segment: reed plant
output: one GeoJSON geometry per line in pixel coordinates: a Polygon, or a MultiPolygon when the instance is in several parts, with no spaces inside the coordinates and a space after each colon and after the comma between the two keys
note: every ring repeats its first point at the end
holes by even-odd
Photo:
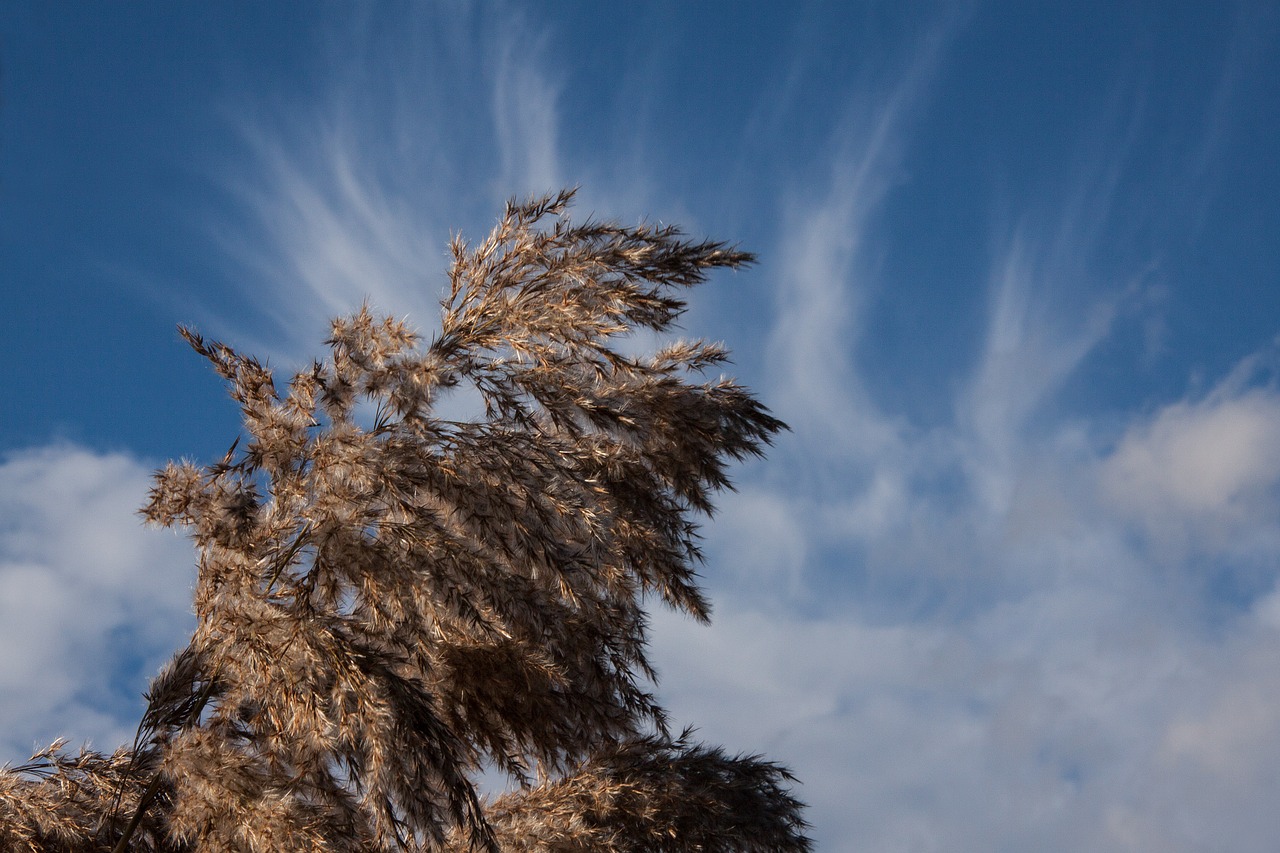
{"type": "Polygon", "coordinates": [[[647,645],[647,607],[659,602],[706,621],[710,609],[697,580],[699,518],[710,514],[731,462],[758,453],[783,426],[745,388],[725,378],[702,381],[727,359],[723,347],[702,341],[673,341],[644,356],[622,351],[620,339],[642,329],[668,333],[685,308],[680,291],[704,281],[711,270],[748,264],[752,256],[719,242],[687,242],[676,228],[570,221],[570,191],[509,206],[488,238],[474,246],[455,239],[440,330],[427,343],[401,321],[364,309],[333,322],[328,355],[281,384],[261,361],[184,328],[183,336],[225,379],[243,415],[244,436],[214,465],[174,462],[158,472],[143,514],[149,523],[187,530],[198,550],[194,635],[151,684],[136,741],[110,755],[51,746],[24,765],[0,770],[0,851],[220,853],[418,851],[808,851],[805,822],[787,770],[757,756],[732,756],[675,731],[655,695],[647,645]],[[441,402],[470,388],[476,415],[445,417],[441,402]],[[510,780],[506,793],[487,796],[479,783],[498,772],[510,780]]]}

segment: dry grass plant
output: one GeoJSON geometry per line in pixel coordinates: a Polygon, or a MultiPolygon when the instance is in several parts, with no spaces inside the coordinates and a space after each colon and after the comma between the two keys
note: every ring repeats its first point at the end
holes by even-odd
{"type": "Polygon", "coordinates": [[[488,239],[473,247],[456,239],[441,330],[426,346],[404,323],[362,310],[333,322],[329,355],[280,388],[266,364],[184,329],[184,337],[225,378],[243,413],[246,436],[217,464],[172,463],[158,473],[144,515],[150,523],[189,530],[199,552],[194,636],[151,685],[135,744],[109,755],[65,752],[60,741],[25,765],[0,769],[0,850],[22,853],[418,851],[808,851],[810,844],[787,770],[757,757],[731,756],[672,732],[649,686],[655,676],[646,655],[646,603],[655,597],[703,621],[709,612],[693,569],[700,560],[696,516],[711,513],[713,493],[728,486],[727,463],[757,453],[782,426],[746,389],[724,378],[702,384],[689,377],[725,362],[726,350],[706,342],[677,342],[643,358],[616,350],[617,338],[637,329],[668,330],[685,308],[678,292],[703,281],[711,269],[747,264],[752,257],[718,242],[685,242],[676,228],[569,222],[569,191],[509,207],[488,239]],[[477,390],[486,413],[467,422],[436,415],[441,396],[462,385],[477,390]],[[487,767],[503,770],[516,784],[496,799],[480,795],[476,782],[487,767]]]}

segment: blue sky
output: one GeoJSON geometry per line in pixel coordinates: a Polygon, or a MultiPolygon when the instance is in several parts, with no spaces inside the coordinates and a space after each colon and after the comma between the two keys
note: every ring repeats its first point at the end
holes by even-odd
{"type": "Polygon", "coordinates": [[[821,850],[1265,851],[1280,826],[1280,427],[1280,11],[1273,3],[1121,2],[828,3],[6,4],[0,15],[0,287],[8,320],[0,351],[0,760],[19,760],[58,734],[108,747],[131,736],[146,679],[188,631],[192,554],[182,541],[136,523],[151,470],[170,457],[215,458],[239,432],[234,405],[173,331],[182,322],[288,366],[317,352],[330,316],[369,300],[431,332],[452,230],[483,235],[507,197],[581,184],[577,214],[680,223],[692,234],[736,241],[761,256],[756,268],[719,277],[693,295],[684,330],[729,344],[736,373],[793,427],[767,459],[745,465],[707,533],[706,579],[717,613],[710,629],[658,613],[652,637],[673,717],[734,750],[761,751],[795,768],[821,850]]]}

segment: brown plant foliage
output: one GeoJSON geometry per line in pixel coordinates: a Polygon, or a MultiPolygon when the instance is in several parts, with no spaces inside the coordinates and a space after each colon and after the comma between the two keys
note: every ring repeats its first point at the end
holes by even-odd
{"type": "Polygon", "coordinates": [[[704,342],[675,342],[644,358],[620,353],[616,339],[637,329],[668,330],[685,308],[678,291],[752,258],[721,243],[684,241],[676,228],[569,222],[570,192],[509,206],[493,233],[476,247],[455,239],[441,331],[425,346],[404,323],[363,310],[333,322],[329,356],[280,386],[261,362],[184,329],[185,338],[227,380],[248,434],[217,464],[172,463],[158,473],[144,515],[150,523],[187,528],[199,551],[195,634],[152,684],[136,742],[112,755],[63,753],[59,742],[24,766],[0,769],[0,849],[7,851],[330,851],[803,851],[811,847],[787,770],[756,757],[731,756],[669,733],[666,715],[648,688],[655,675],[646,656],[646,601],[653,596],[704,621],[709,611],[693,570],[699,559],[696,515],[709,513],[730,461],[758,453],[782,425],[741,386],[726,379],[696,384],[689,376],[724,362],[726,350],[704,342]],[[443,394],[471,386],[483,402],[484,417],[449,421],[436,412],[443,394]],[[515,781],[509,792],[490,800],[477,789],[480,774],[496,767],[515,781]]]}

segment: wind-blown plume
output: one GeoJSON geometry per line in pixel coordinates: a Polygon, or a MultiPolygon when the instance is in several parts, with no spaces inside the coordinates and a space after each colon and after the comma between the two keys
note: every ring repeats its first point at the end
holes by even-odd
{"type": "Polygon", "coordinates": [[[268,366],[184,328],[185,339],[227,380],[248,433],[217,464],[172,463],[158,473],[144,516],[151,523],[188,529],[200,553],[193,638],[152,684],[136,743],[112,755],[65,756],[54,746],[27,765],[0,771],[0,844],[13,851],[392,851],[436,849],[805,851],[810,846],[786,770],[756,757],[733,757],[669,733],[665,713],[646,685],[655,677],[646,654],[647,595],[705,621],[710,610],[697,584],[697,513],[710,513],[729,461],[758,453],[782,425],[745,389],[724,378],[696,384],[686,377],[724,362],[726,350],[704,342],[676,342],[644,358],[618,353],[614,340],[638,328],[667,331],[685,308],[678,289],[701,283],[711,269],[747,264],[750,256],[718,242],[685,242],[675,228],[568,222],[566,193],[509,206],[493,233],[475,248],[456,240],[441,331],[426,345],[404,323],[363,309],[333,323],[329,354],[280,388],[268,366]],[[453,421],[436,414],[440,398],[461,385],[475,389],[485,416],[453,421]],[[476,782],[487,766],[505,770],[518,786],[492,802],[481,795],[476,782]]]}

